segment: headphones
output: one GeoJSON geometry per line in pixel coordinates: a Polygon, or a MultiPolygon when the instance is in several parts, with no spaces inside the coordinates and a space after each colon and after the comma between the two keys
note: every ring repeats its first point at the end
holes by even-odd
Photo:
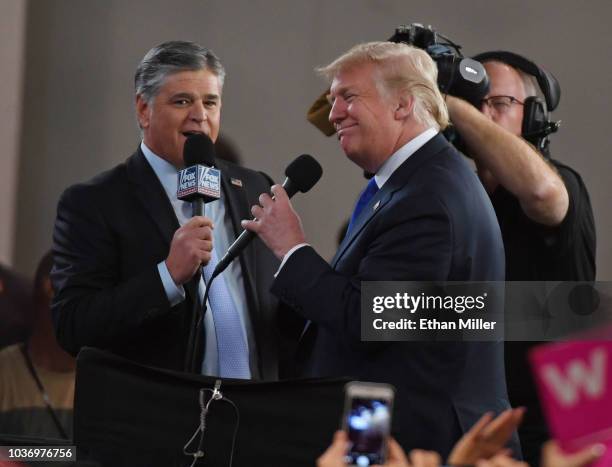
{"type": "Polygon", "coordinates": [[[558,130],[561,122],[551,120],[549,115],[558,105],[560,98],[561,91],[559,83],[555,77],[549,72],[540,67],[530,60],[520,55],[506,51],[491,51],[478,54],[472,58],[482,63],[489,61],[498,61],[506,64],[536,78],[539,87],[545,99],[535,96],[527,97],[524,102],[524,112],[522,124],[522,137],[531,143],[544,155],[548,156],[549,141],[548,136],[558,130]]]}

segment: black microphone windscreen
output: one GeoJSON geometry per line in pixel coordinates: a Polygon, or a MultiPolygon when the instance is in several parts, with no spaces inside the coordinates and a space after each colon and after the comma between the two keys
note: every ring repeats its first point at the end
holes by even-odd
{"type": "Polygon", "coordinates": [[[302,154],[289,164],[285,171],[286,176],[299,191],[303,193],[307,192],[318,182],[322,175],[322,167],[313,157],[307,154],[302,154]]]}
{"type": "Polygon", "coordinates": [[[211,139],[205,134],[191,134],[185,141],[183,152],[183,160],[186,168],[197,164],[209,166],[214,166],[215,150],[214,145],[211,139]]]}

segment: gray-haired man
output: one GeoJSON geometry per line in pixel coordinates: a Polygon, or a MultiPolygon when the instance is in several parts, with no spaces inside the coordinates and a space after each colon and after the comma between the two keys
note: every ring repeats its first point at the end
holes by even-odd
{"type": "Polygon", "coordinates": [[[206,206],[206,216],[192,217],[188,203],[176,199],[177,172],[183,165],[183,145],[190,134],[205,133],[214,141],[218,137],[225,70],[214,53],[194,43],[174,41],[164,43],[150,50],[139,64],[135,75],[136,115],[143,139],[137,150],[127,161],[85,183],[66,189],[59,202],[54,234],[55,267],[52,278],[57,292],[53,306],[58,339],[65,349],[76,354],[83,345],[103,348],[144,364],[179,370],[186,368],[209,375],[238,378],[277,379],[275,304],[267,291],[278,262],[258,240],[213,283],[204,322],[194,333],[197,295],[203,296],[204,282],[193,279],[201,264],[210,270],[236,237],[240,219],[249,216],[249,206],[255,203],[260,193],[269,191],[269,179],[261,173],[216,161],[222,173],[222,195],[220,200],[206,206]],[[195,334],[196,368],[186,366],[190,332],[195,334]]]}

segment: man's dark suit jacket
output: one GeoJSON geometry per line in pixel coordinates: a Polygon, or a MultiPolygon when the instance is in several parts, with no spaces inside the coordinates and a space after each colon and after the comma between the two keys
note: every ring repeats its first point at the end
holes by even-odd
{"type": "Polygon", "coordinates": [[[504,250],[499,228],[491,203],[479,180],[459,153],[439,133],[417,151],[400,166],[361,213],[351,231],[344,240],[330,266],[310,247],[300,248],[288,259],[273,284],[273,293],[311,323],[300,343],[299,353],[306,355],[305,374],[311,376],[348,376],[359,380],[392,383],[397,389],[394,429],[403,448],[433,449],[446,456],[457,439],[487,410],[498,412],[508,407],[504,373],[502,343],[482,342],[365,343],[360,341],[360,281],[499,281],[504,279],[504,250]]]}
{"type": "MultiPolygon", "coordinates": [[[[86,183],[73,186],[66,190],[59,201],[54,233],[53,249],[55,261],[52,279],[56,293],[53,305],[53,311],[59,343],[68,351],[75,355],[83,345],[103,348],[142,364],[183,371],[190,332],[194,325],[194,301],[197,288],[195,279],[185,285],[187,299],[171,308],[156,266],[167,257],[173,234],[179,226],[175,213],[159,180],[139,149],[124,163],[86,183]]],[[[269,293],[269,287],[279,262],[257,238],[240,257],[250,317],[255,337],[259,364],[251,369],[254,377],[270,380],[278,378],[277,337],[275,318],[276,300],[269,293]]],[[[241,231],[240,220],[250,217],[250,207],[261,193],[270,191],[269,179],[260,173],[218,160],[222,175],[222,200],[236,232],[241,231]],[[243,183],[231,183],[232,178],[243,183]]],[[[201,338],[195,350],[200,363],[204,346],[201,338]]],[[[200,328],[195,335],[203,336],[200,328]]]]}

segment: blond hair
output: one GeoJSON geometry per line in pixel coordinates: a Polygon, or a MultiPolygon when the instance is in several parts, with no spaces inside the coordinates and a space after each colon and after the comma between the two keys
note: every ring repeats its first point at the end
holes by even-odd
{"type": "Polygon", "coordinates": [[[328,65],[315,69],[319,74],[330,81],[342,70],[367,63],[375,64],[380,72],[380,79],[376,79],[376,85],[383,94],[388,94],[392,92],[407,93],[414,98],[413,114],[416,120],[423,124],[440,129],[446,128],[449,123],[448,111],[445,104],[444,99],[437,86],[437,67],[429,55],[423,50],[403,43],[381,42],[371,42],[356,45],[328,65]]]}

